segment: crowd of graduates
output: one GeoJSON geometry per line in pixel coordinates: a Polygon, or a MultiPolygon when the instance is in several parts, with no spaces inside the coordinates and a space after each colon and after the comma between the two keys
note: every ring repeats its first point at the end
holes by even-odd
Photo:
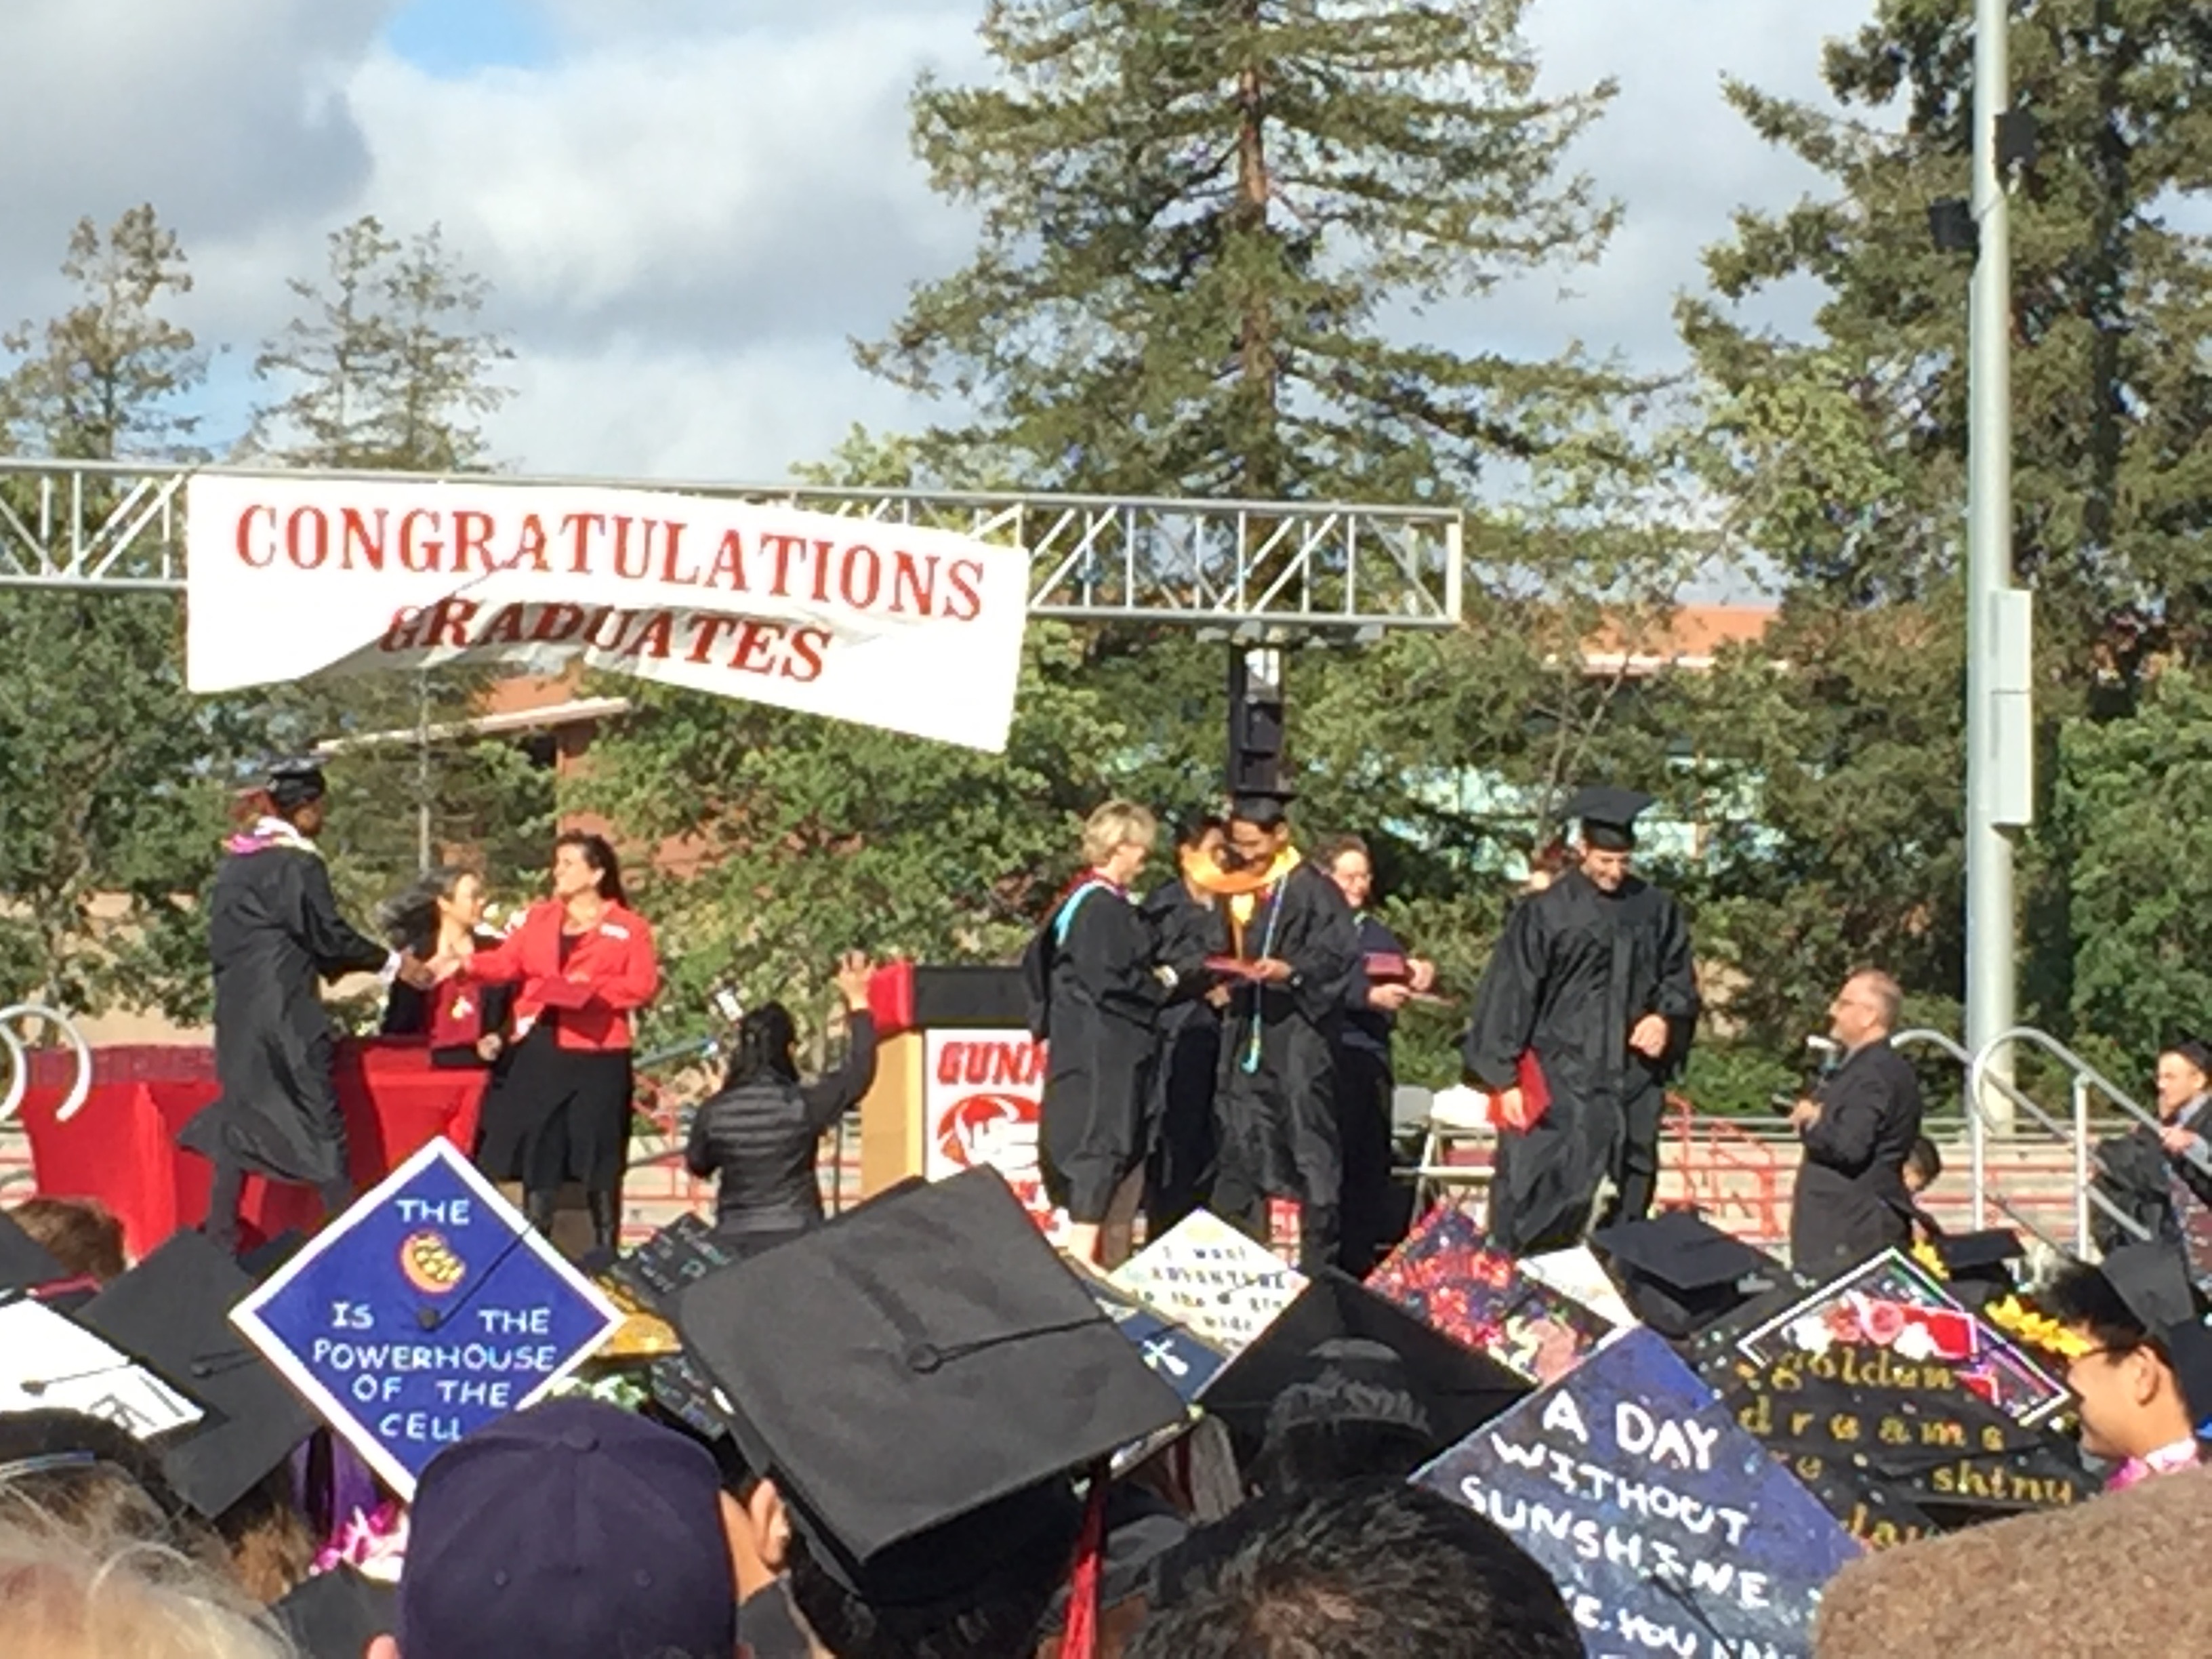
{"type": "Polygon", "coordinates": [[[0,1647],[41,1659],[1028,1659],[1711,1654],[2212,1652],[2212,1602],[2175,1564],[2211,1509],[2198,1443],[2212,1417],[2198,1113],[2212,1057],[2185,1045],[2160,1061],[2163,1124],[2104,1158],[2107,1212],[2133,1218],[2094,1265],[2055,1260],[2012,1231],[1947,1239],[1928,1222],[1917,1088],[1886,1062],[1894,987],[1856,974],[1832,1009],[1842,1063],[1795,1107],[1814,1215],[1787,1264],[1678,1209],[1651,1215],[1656,1099],[1698,1015],[1686,930],[1670,901],[1628,872],[1636,796],[1586,793],[1577,858],[1516,910],[1470,1012],[1468,1073],[1490,1093],[1507,1145],[1490,1200],[1389,1216],[1389,1019],[1435,977],[1364,914],[1372,864],[1353,839],[1299,856],[1278,797],[1249,797],[1184,834],[1176,877],[1140,905],[1128,892],[1156,832],[1141,808],[1103,807],[1024,965],[1049,1060],[1041,1162],[1073,1226],[1054,1245],[992,1169],[896,1186],[832,1218],[819,1202],[813,1145],[873,1076],[866,961],[840,963],[849,1052],[828,1077],[799,1079],[789,1013],[771,1004],[743,1020],[725,1086],[696,1112],[685,1159],[719,1183],[715,1218],[687,1217],[627,1251],[597,1204],[589,1267],[623,1322],[575,1374],[439,1449],[404,1492],[355,1440],[360,1424],[316,1412],[232,1316],[303,1243],[246,1237],[232,1200],[245,1170],[343,1189],[316,972],[381,965],[435,1049],[522,1078],[476,1155],[514,1199],[516,1236],[550,1225],[550,1190],[604,1164],[606,1109],[628,1089],[629,1018],[656,987],[650,929],[623,904],[611,848],[563,836],[550,898],[511,934],[478,937],[473,895],[441,877],[409,938],[380,944],[339,922],[313,842],[321,779],[280,775],[217,883],[221,1102],[194,1135],[220,1171],[214,1214],[134,1263],[96,1205],[44,1196],[0,1217],[0,1647]],[[1291,1260],[1271,1253],[1268,1200],[1299,1206],[1291,1260]]]}

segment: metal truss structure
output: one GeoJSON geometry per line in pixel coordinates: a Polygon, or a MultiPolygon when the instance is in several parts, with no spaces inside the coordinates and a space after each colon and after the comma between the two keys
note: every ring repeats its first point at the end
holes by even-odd
{"type": "MultiPolygon", "coordinates": [[[[1451,627],[1461,617],[1464,546],[1462,516],[1455,509],[780,486],[471,476],[468,482],[649,489],[789,506],[872,520],[932,526],[1027,550],[1032,560],[1031,615],[1070,620],[1165,623],[1261,632],[1451,627]]],[[[194,472],[401,481],[411,475],[287,472],[166,464],[0,459],[0,587],[178,591],[185,586],[185,486],[194,472]]]]}

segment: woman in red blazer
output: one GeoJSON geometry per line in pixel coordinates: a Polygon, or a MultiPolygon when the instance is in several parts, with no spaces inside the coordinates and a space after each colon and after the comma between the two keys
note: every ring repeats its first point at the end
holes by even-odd
{"type": "Polygon", "coordinates": [[[632,1016],[656,995],[660,977],[650,927],[626,906],[617,858],[606,840],[595,835],[568,833],[558,837],[552,867],[553,898],[533,905],[504,943],[475,953],[456,970],[474,981],[515,985],[512,1063],[487,1093],[476,1155],[480,1168],[495,1181],[521,1185],[525,1212],[541,1231],[550,1232],[561,1184],[575,1179],[585,1189],[597,1248],[611,1250],[617,1243],[618,1197],[629,1136],[632,1088],[632,1016]]]}

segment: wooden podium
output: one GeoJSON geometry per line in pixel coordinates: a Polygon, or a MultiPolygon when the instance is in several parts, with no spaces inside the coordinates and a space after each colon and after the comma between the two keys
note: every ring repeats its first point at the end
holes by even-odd
{"type": "Polygon", "coordinates": [[[935,1179],[982,1163],[996,1166],[1033,1212],[1047,1213],[1036,1170],[1036,1139],[1044,1072],[1044,1047],[1027,1031],[1027,999],[1018,969],[1009,967],[938,967],[897,962],[878,970],[870,987],[870,1006],[878,1030],[878,1054],[874,1084],[861,1103],[861,1176],[864,1197],[915,1176],[935,1179]]]}

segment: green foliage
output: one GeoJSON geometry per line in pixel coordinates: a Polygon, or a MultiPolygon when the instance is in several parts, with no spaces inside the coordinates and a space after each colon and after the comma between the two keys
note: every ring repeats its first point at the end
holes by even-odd
{"type": "Polygon", "coordinates": [[[707,988],[726,979],[741,985],[750,1002],[777,996],[803,1012],[826,987],[836,955],[850,948],[932,961],[1010,960],[1060,882],[1074,872],[1081,817],[1115,789],[1111,757],[1123,748],[1127,730],[1086,672],[1085,653],[1070,629],[1040,623],[1030,629],[1014,726],[1006,753],[997,757],[799,714],[648,685],[627,688],[640,706],[618,739],[595,750],[582,802],[620,825],[629,842],[669,847],[670,874],[650,881],[648,908],[668,945],[674,992],[662,1000],[661,1018],[684,1027],[707,988]]]}
{"type": "Polygon", "coordinates": [[[861,361],[903,385],[973,404],[976,421],[931,434],[930,453],[1007,454],[1030,484],[1151,494],[1294,495],[1389,501],[1465,489],[1488,459],[1525,459],[1560,441],[1619,381],[1577,361],[1540,365],[1400,339],[1389,313],[1486,291],[1511,275],[1593,257],[1617,216],[1580,176],[1562,176],[1563,153],[1612,95],[1611,83],[1559,99],[1537,93],[1535,64],[1518,33],[1527,0],[1360,0],[1325,9],[1281,0],[1200,5],[1194,0],[991,0],[981,33],[1000,73],[990,85],[955,88],[926,79],[914,100],[915,147],[940,192],[981,213],[981,246],[965,270],[917,290],[905,319],[861,361]]]}
{"type": "Polygon", "coordinates": [[[251,447],[289,465],[378,471],[451,471],[483,466],[487,453],[478,421],[498,410],[510,394],[494,378],[514,355],[501,335],[481,327],[490,287],[448,250],[436,225],[404,242],[370,215],[331,234],[325,283],[295,278],[288,285],[305,309],[263,347],[253,365],[257,378],[289,387],[284,396],[257,410],[251,447]]]}
{"type": "Polygon", "coordinates": [[[2117,1079],[2140,1075],[2161,1045],[2204,1030],[2212,1005],[2212,847],[2200,846],[2212,833],[2212,681],[2176,670],[2156,678],[2134,719],[2105,722],[2082,718],[2067,721],[2059,738],[2059,768],[2048,846],[2070,869],[2071,980],[2066,1009],[2082,1048],[2117,1079]]]}

